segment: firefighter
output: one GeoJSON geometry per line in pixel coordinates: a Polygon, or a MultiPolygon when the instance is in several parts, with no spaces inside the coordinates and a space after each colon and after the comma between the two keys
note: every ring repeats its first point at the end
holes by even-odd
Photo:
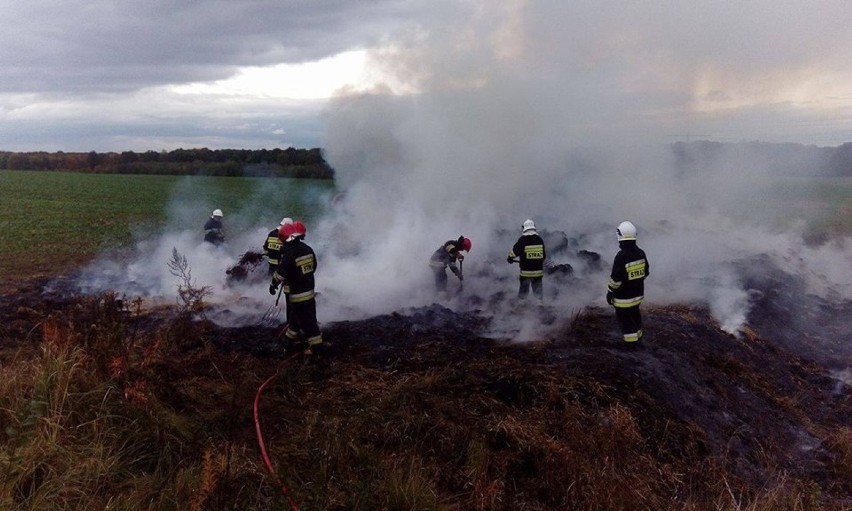
{"type": "Polygon", "coordinates": [[[287,315],[288,323],[283,336],[293,343],[302,337],[308,344],[303,354],[309,355],[318,352],[322,347],[323,341],[316,317],[315,284],[314,275],[318,264],[313,249],[302,241],[304,235],[297,232],[294,223],[281,225],[280,236],[284,242],[280,252],[278,268],[273,275],[269,290],[270,294],[275,294],[279,285],[286,283],[289,287],[287,298],[287,315]]]}
{"type": "Polygon", "coordinates": [[[615,308],[615,314],[623,335],[623,340],[628,343],[637,343],[643,338],[642,321],[639,307],[644,297],[644,281],[649,274],[649,265],[645,252],[637,246],[637,231],[635,225],[628,221],[624,221],[617,227],[617,237],[620,249],[615,257],[606,295],[607,302],[615,308]]]}
{"type": "Polygon", "coordinates": [[[221,209],[215,209],[212,213],[211,218],[204,224],[205,234],[204,241],[212,243],[215,245],[221,244],[224,240],[224,232],[222,220],[223,214],[221,209]]]}
{"type": "Polygon", "coordinates": [[[518,299],[522,301],[526,299],[531,287],[533,292],[537,297],[537,305],[543,305],[543,286],[544,264],[546,256],[544,241],[538,234],[533,220],[528,219],[522,223],[522,234],[509,252],[507,259],[508,263],[518,262],[520,267],[518,299]]]}
{"type": "Polygon", "coordinates": [[[283,243],[279,237],[279,231],[282,225],[293,223],[292,218],[286,217],[281,220],[278,227],[269,232],[263,246],[263,255],[267,257],[268,267],[268,274],[271,276],[277,268],[280,251],[283,243]]]}
{"type": "Polygon", "coordinates": [[[464,278],[460,268],[456,265],[456,261],[462,262],[464,258],[462,251],[469,253],[471,246],[471,239],[461,236],[456,240],[450,240],[442,244],[433,254],[430,259],[430,265],[434,274],[436,289],[442,297],[446,297],[447,285],[447,279],[446,268],[449,268],[453,274],[457,276],[461,282],[464,278]]]}

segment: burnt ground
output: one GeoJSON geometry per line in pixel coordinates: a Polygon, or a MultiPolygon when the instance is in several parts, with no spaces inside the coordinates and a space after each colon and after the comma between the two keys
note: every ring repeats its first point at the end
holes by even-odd
{"type": "MultiPolygon", "coordinates": [[[[572,382],[570,397],[587,410],[602,410],[617,404],[630,410],[642,435],[661,458],[690,463],[711,459],[749,488],[763,488],[782,474],[814,482],[840,506],[852,506],[849,463],[836,448],[837,432],[852,425],[852,399],[848,373],[852,360],[849,343],[851,304],[832,304],[813,296],[802,300],[801,288],[771,274],[749,283],[758,291],[747,327],[739,338],[721,331],[704,306],[643,307],[647,337],[638,347],[621,343],[611,310],[588,308],[574,317],[560,317],[560,311],[544,310],[542,320],[563,322],[548,337],[522,344],[484,337],[485,317],[478,311],[461,313],[436,305],[365,319],[322,325],[329,350],[318,363],[289,358],[278,338],[278,327],[224,328],[200,321],[209,358],[239,353],[259,376],[269,374],[276,367],[308,374],[312,389],[294,389],[291,382],[269,388],[268,423],[293,424],[291,407],[275,408],[281,401],[298,401],[304,410],[316,410],[343,420],[357,408],[370,408],[379,397],[367,389],[376,382],[441,379],[435,386],[412,385],[411,396],[401,401],[416,411],[439,416],[449,424],[470,423],[473,432],[484,419],[482,408],[518,410],[547,408],[561,382],[572,382]],[[798,293],[795,308],[789,296],[798,293]]],[[[0,299],[3,342],[36,340],[37,323],[47,314],[75,308],[75,298],[44,294],[40,283],[36,282],[0,299]]],[[[193,378],[191,366],[179,364],[163,367],[163,381],[193,378]]],[[[137,316],[143,328],[155,328],[168,320],[169,312],[137,316]]],[[[283,440],[274,429],[268,434],[272,442],[283,440]]],[[[517,471],[538,469],[511,465],[517,471]]]]}

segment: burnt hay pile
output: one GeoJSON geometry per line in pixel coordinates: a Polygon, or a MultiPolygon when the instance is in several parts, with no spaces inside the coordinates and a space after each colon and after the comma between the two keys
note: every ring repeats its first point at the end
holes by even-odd
{"type": "Polygon", "coordinates": [[[251,251],[247,251],[241,255],[237,263],[226,270],[226,281],[230,284],[247,280],[254,272],[255,268],[262,263],[264,257],[263,253],[251,251]]]}

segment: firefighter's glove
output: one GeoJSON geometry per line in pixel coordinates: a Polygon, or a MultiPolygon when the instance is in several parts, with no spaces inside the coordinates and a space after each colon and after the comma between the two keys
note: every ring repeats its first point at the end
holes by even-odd
{"type": "Polygon", "coordinates": [[[613,305],[613,293],[610,291],[608,291],[606,295],[606,300],[609,305],[613,305]]]}
{"type": "Polygon", "coordinates": [[[277,291],[278,286],[277,285],[273,283],[274,284],[270,284],[269,288],[269,292],[271,295],[275,295],[277,291]]]}
{"type": "Polygon", "coordinates": [[[463,253],[459,252],[457,255],[457,259],[460,261],[464,260],[464,256],[465,257],[463,253]]]}
{"type": "Polygon", "coordinates": [[[510,265],[511,264],[515,262],[513,257],[509,256],[507,257],[507,261],[510,265]]]}

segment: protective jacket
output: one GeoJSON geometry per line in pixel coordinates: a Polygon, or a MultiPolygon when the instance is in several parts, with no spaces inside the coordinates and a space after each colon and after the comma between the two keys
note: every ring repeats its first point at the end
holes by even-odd
{"type": "Polygon", "coordinates": [[[519,258],[520,276],[528,278],[539,278],[544,276],[544,263],[546,256],[545,246],[542,238],[537,233],[521,235],[508,254],[508,260],[512,262],[515,258],[519,258]]]}
{"type": "Polygon", "coordinates": [[[430,266],[436,269],[442,269],[449,267],[454,274],[458,275],[459,271],[455,263],[460,257],[460,251],[463,250],[463,236],[456,240],[450,240],[441,245],[433,254],[430,259],[430,266]]]}
{"type": "Polygon", "coordinates": [[[283,243],[279,238],[278,229],[273,229],[268,235],[263,245],[263,254],[267,256],[267,261],[270,266],[277,266],[279,262],[280,253],[283,243]]]}
{"type": "Polygon", "coordinates": [[[641,303],[644,297],[644,281],[649,274],[649,266],[645,252],[637,246],[635,240],[619,241],[620,249],[614,259],[611,275],[608,284],[608,294],[612,299],[612,306],[619,308],[627,308],[637,306],[641,303]]]}
{"type": "Polygon", "coordinates": [[[224,241],[224,233],[222,221],[212,216],[204,225],[205,233],[204,241],[216,244],[224,241]]]}
{"type": "Polygon", "coordinates": [[[284,244],[281,248],[278,267],[272,278],[274,284],[278,285],[285,281],[289,287],[288,301],[292,304],[313,300],[315,296],[314,288],[315,284],[314,276],[317,266],[316,256],[313,249],[299,239],[284,244]]]}

